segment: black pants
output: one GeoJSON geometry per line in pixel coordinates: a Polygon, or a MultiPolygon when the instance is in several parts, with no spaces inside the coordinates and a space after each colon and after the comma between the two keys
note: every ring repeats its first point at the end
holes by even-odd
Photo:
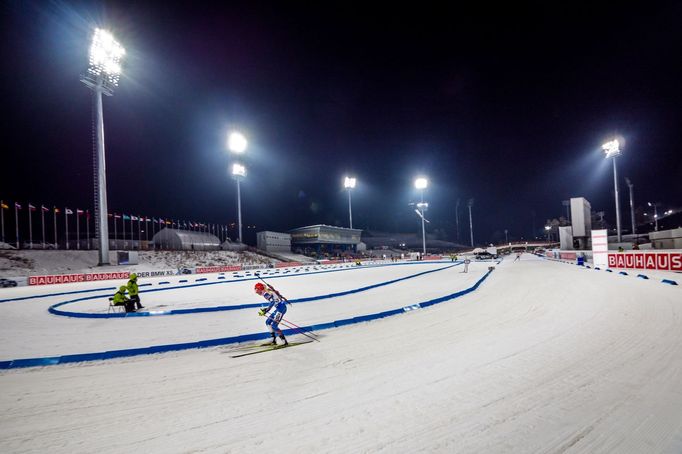
{"type": "Polygon", "coordinates": [[[136,311],[134,301],[130,300],[128,300],[123,303],[118,303],[114,305],[119,306],[124,306],[125,312],[127,313],[136,311]]]}
{"type": "Polygon", "coordinates": [[[135,295],[130,297],[130,300],[133,304],[134,309],[136,304],[137,309],[139,309],[143,307],[141,304],[140,300],[139,295],[135,295]]]}

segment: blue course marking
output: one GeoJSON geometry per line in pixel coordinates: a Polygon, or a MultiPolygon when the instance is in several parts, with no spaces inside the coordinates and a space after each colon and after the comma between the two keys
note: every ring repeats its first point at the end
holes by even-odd
{"type": "Polygon", "coordinates": [[[617,274],[622,275],[626,275],[627,277],[628,273],[624,271],[621,271],[617,274]]]}
{"type": "MultiPolygon", "coordinates": [[[[8,369],[55,365],[77,362],[95,361],[183,350],[220,346],[269,338],[270,334],[266,332],[260,332],[243,335],[184,343],[99,352],[49,357],[30,358],[0,361],[0,369],[8,369]]],[[[319,331],[378,319],[405,313],[404,307],[382,312],[308,326],[299,327],[301,331],[319,331]]],[[[492,273],[490,269],[486,274],[479,279],[474,285],[466,289],[438,298],[419,303],[411,306],[428,307],[461,297],[477,289],[482,282],[492,273]]],[[[287,329],[282,331],[287,335],[296,335],[300,331],[287,329]]]]}
{"type": "Polygon", "coordinates": [[[647,280],[649,279],[648,276],[647,276],[643,274],[638,274],[637,277],[643,279],[647,280]]]}
{"type": "Polygon", "coordinates": [[[672,285],[678,285],[676,281],[668,279],[664,279],[660,282],[672,285]]]}
{"type": "MultiPolygon", "coordinates": [[[[228,306],[220,306],[200,308],[182,309],[178,309],[166,311],[154,311],[123,313],[121,312],[104,314],[76,312],[58,310],[57,308],[69,304],[82,301],[103,298],[102,294],[58,303],[53,305],[48,308],[48,312],[55,315],[77,318],[121,318],[172,315],[238,310],[262,307],[262,302],[247,304],[228,306]]],[[[289,300],[292,304],[319,300],[338,297],[361,292],[388,285],[401,281],[444,270],[455,266],[459,266],[462,262],[455,262],[444,267],[419,273],[404,277],[391,280],[368,286],[341,292],[310,297],[289,300]]],[[[153,291],[163,291],[186,287],[182,287],[169,287],[153,291]]]]}

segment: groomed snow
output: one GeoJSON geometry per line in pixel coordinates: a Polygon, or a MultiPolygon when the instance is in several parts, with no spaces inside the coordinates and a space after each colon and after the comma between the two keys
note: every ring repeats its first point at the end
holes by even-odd
{"type": "MultiPolygon", "coordinates": [[[[229,348],[198,349],[115,360],[2,371],[0,377],[0,452],[233,452],[237,453],[264,452],[602,452],[682,453],[682,289],[658,282],[551,262],[525,253],[520,261],[504,260],[475,292],[445,303],[384,319],[320,332],[322,342],[241,358],[231,358],[229,348]]],[[[124,319],[77,319],[49,315],[46,308],[70,296],[0,303],[0,360],[152,345],[220,337],[263,330],[263,319],[250,310],[124,319]]],[[[472,263],[469,274],[447,262],[357,269],[273,279],[271,283],[292,299],[357,288],[429,270],[440,270],[378,288],[331,299],[294,304],[285,317],[301,326],[406,306],[469,287],[486,272],[490,263],[472,263]]],[[[145,306],[201,307],[258,302],[251,291],[253,280],[142,294],[145,306]]],[[[67,305],[68,310],[100,312],[102,301],[91,300],[67,305]]],[[[9,289],[2,298],[24,295],[27,289],[9,289]]],[[[67,286],[51,286],[33,292],[63,291],[67,286]]]]}

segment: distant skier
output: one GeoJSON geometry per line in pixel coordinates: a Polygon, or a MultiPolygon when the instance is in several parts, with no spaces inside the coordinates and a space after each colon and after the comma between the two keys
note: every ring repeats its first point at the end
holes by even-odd
{"type": "Polygon", "coordinates": [[[516,254],[516,257],[514,261],[515,262],[519,260],[520,260],[521,256],[521,253],[520,252],[516,254]]]}
{"type": "Polygon", "coordinates": [[[127,284],[128,294],[129,292],[131,302],[137,305],[137,310],[141,309],[145,306],[142,306],[140,301],[139,292],[137,281],[137,276],[135,273],[131,273],[127,284]]]}
{"type": "Polygon", "coordinates": [[[270,310],[274,308],[274,311],[268,315],[265,324],[269,328],[272,338],[271,344],[277,345],[276,338],[276,333],[282,341],[283,345],[289,345],[282,331],[279,327],[279,323],[282,319],[287,310],[286,301],[282,298],[271,288],[259,282],[255,284],[254,289],[257,294],[264,297],[268,302],[269,304],[267,308],[262,308],[258,311],[260,316],[265,316],[270,310]]]}
{"type": "Polygon", "coordinates": [[[468,273],[469,264],[471,263],[471,260],[468,258],[467,257],[464,261],[464,273],[468,273]]]}

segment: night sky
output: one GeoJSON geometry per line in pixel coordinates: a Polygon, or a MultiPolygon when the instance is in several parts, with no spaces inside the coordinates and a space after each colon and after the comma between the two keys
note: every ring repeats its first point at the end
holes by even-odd
{"type": "Polygon", "coordinates": [[[127,51],[122,79],[113,97],[104,99],[109,211],[217,223],[236,221],[236,183],[229,177],[230,157],[225,146],[228,129],[235,127],[247,134],[250,144],[245,161],[249,173],[242,185],[242,211],[247,243],[261,230],[281,231],[312,224],[348,225],[348,199],[341,185],[346,172],[359,178],[353,197],[353,220],[355,228],[414,233],[422,226],[410,204],[419,198],[412,181],[419,175],[428,176],[429,232],[440,230],[444,239],[456,240],[455,203],[461,199],[460,237],[468,243],[467,199],[474,198],[473,220],[476,243],[500,240],[508,228],[510,239],[529,238],[546,220],[566,213],[560,201],[583,195],[615,225],[612,170],[599,145],[616,136],[625,142],[618,162],[623,223],[629,225],[627,176],[634,182],[636,206],[655,200],[667,208],[682,208],[682,25],[682,3],[651,2],[579,6],[549,2],[501,7],[426,7],[421,3],[369,8],[363,3],[226,2],[210,7],[208,2],[149,2],[66,2],[22,0],[2,3],[2,99],[3,119],[0,199],[83,209],[93,207],[91,92],[78,80],[87,67],[89,41],[95,25],[111,30],[127,51]]]}

